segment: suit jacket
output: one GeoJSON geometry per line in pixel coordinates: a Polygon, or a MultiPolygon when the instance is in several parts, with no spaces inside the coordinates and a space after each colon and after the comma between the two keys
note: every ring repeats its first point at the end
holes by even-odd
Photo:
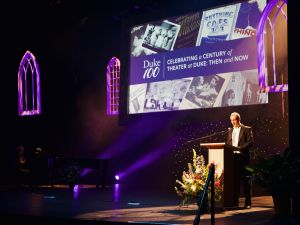
{"type": "MultiPolygon", "coordinates": [[[[253,137],[252,128],[248,126],[241,124],[241,127],[239,135],[238,143],[238,147],[240,152],[244,154],[241,155],[245,156],[250,157],[249,152],[250,147],[253,145],[253,137]]],[[[228,136],[227,139],[226,144],[231,145],[232,145],[232,136],[233,128],[230,128],[228,132],[228,136]]]]}

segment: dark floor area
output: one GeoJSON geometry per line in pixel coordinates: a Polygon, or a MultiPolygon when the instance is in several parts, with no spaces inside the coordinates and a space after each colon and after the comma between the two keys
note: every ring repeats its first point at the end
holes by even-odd
{"type": "MultiPolygon", "coordinates": [[[[180,199],[175,193],[152,189],[146,190],[118,185],[98,189],[93,185],[85,185],[75,186],[74,190],[70,190],[68,186],[64,185],[56,185],[53,187],[49,186],[37,187],[33,188],[29,187],[18,188],[14,187],[0,187],[0,214],[2,221],[9,221],[9,224],[30,224],[34,223],[50,225],[55,224],[126,224],[130,223],[139,224],[193,224],[197,208],[197,204],[189,204],[184,206],[180,206],[180,199]]],[[[237,208],[218,210],[215,215],[215,224],[230,225],[228,224],[245,225],[269,225],[274,224],[293,225],[300,224],[300,219],[293,217],[275,217],[272,196],[258,196],[253,198],[253,205],[251,209],[243,209],[244,199],[240,197],[240,207],[237,208]]],[[[200,224],[211,224],[211,217],[210,213],[206,213],[201,216],[200,224]]]]}

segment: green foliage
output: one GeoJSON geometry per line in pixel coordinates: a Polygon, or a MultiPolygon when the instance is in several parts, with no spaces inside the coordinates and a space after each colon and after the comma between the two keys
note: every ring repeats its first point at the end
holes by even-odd
{"type": "Polygon", "coordinates": [[[276,154],[271,157],[267,159],[262,157],[259,157],[258,163],[251,165],[247,165],[246,169],[251,172],[253,181],[270,191],[273,191],[284,186],[288,186],[298,184],[300,183],[300,161],[299,157],[293,157],[290,149],[287,149],[284,155],[276,154]]]}

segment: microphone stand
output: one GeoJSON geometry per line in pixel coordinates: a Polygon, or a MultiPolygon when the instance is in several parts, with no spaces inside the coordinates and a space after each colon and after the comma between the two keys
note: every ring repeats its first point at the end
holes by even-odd
{"type": "Polygon", "coordinates": [[[207,135],[203,137],[198,138],[187,141],[186,143],[188,143],[201,140],[211,137],[217,135],[222,134],[224,134],[230,131],[228,130],[231,128],[227,128],[229,129],[225,130],[213,133],[209,135],[207,135]]]}

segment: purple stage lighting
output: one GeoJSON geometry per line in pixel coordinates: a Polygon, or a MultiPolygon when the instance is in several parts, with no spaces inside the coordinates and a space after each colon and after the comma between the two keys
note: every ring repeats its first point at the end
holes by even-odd
{"type": "Polygon", "coordinates": [[[106,73],[107,79],[107,114],[110,115],[117,115],[119,112],[119,99],[120,79],[120,60],[115,57],[113,57],[109,62],[108,66],[107,67],[107,75],[106,73]]]}
{"type": "Polygon", "coordinates": [[[35,57],[30,51],[26,51],[22,59],[19,67],[18,76],[18,112],[19,116],[25,116],[36,115],[41,114],[41,108],[40,73],[38,65],[35,57]]]}
{"type": "Polygon", "coordinates": [[[172,149],[174,145],[173,140],[169,140],[169,141],[165,143],[161,146],[154,149],[149,153],[145,155],[133,164],[130,166],[124,171],[118,174],[118,176],[123,177],[128,175],[134,172],[135,171],[140,169],[151,164],[168,152],[172,149]]]}
{"type": "MultiPolygon", "coordinates": [[[[275,47],[275,25],[279,14],[282,14],[284,19],[287,25],[287,20],[288,18],[286,14],[283,9],[287,4],[287,0],[271,0],[266,6],[263,11],[258,25],[257,32],[257,36],[258,58],[258,75],[260,88],[262,92],[281,92],[288,91],[288,84],[278,84],[276,76],[276,72],[275,47]],[[273,84],[271,87],[267,83],[266,65],[265,40],[265,27],[268,21],[269,25],[272,33],[271,32],[272,42],[271,40],[272,56],[268,59],[272,61],[273,75],[273,84]],[[276,11],[275,16],[272,16],[272,10],[276,11]]],[[[286,35],[281,33],[277,32],[277,35],[286,35]]],[[[282,74],[283,76],[287,74],[282,74]]]]}
{"type": "Polygon", "coordinates": [[[120,179],[119,175],[115,175],[115,179],[118,181],[120,179]]]}

